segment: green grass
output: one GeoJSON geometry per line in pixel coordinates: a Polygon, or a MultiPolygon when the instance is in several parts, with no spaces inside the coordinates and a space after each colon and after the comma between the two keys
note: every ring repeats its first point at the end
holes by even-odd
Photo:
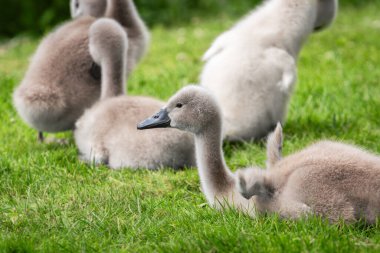
{"type": "MultiPolygon", "coordinates": [[[[331,225],[317,218],[304,221],[282,221],[275,216],[251,218],[234,211],[219,212],[208,207],[199,187],[199,179],[195,169],[176,172],[169,169],[157,172],[145,171],[111,171],[104,167],[91,167],[79,162],[71,133],[59,134],[71,141],[68,146],[37,144],[36,132],[23,123],[12,106],[11,93],[21,80],[29,60],[39,41],[19,37],[0,46],[0,239],[0,252],[114,251],[135,252],[295,252],[380,252],[380,224],[368,227],[361,225],[331,225]]],[[[342,140],[362,146],[374,152],[380,153],[380,16],[380,5],[366,5],[358,8],[344,7],[332,29],[312,35],[302,51],[299,61],[299,79],[290,106],[285,131],[285,153],[292,153],[319,139],[331,139],[342,140]]],[[[188,83],[197,82],[202,65],[199,59],[216,35],[231,26],[236,21],[226,18],[216,20],[195,20],[186,26],[167,29],[158,26],[152,31],[153,37],[150,52],[129,80],[128,88],[129,94],[142,94],[167,99],[179,88],[188,83]]],[[[228,144],[224,146],[228,165],[234,170],[239,167],[254,164],[264,165],[265,151],[262,143],[228,144]]]]}

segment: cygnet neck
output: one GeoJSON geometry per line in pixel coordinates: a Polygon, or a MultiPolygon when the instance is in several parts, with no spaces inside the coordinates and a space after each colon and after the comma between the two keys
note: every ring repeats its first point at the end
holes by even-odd
{"type": "Polygon", "coordinates": [[[101,64],[102,75],[101,90],[101,99],[104,99],[121,95],[126,93],[125,90],[125,60],[123,56],[125,54],[120,54],[120,59],[105,59],[101,64]]]}
{"type": "Polygon", "coordinates": [[[303,44],[309,35],[309,34],[313,32],[314,28],[315,21],[317,17],[317,0],[277,0],[279,4],[283,5],[283,12],[282,18],[284,22],[290,24],[288,27],[284,28],[285,33],[283,34],[285,38],[283,40],[287,49],[290,51],[293,56],[298,56],[300,50],[303,44]]]}
{"type": "Polygon", "coordinates": [[[214,203],[216,197],[228,193],[234,185],[234,180],[231,172],[228,168],[225,162],[222,149],[221,123],[218,124],[210,125],[205,129],[195,135],[196,155],[197,164],[201,182],[203,190],[209,202],[214,203]]]}
{"type": "Polygon", "coordinates": [[[137,27],[141,21],[137,13],[136,7],[135,6],[132,0],[108,0],[108,6],[106,11],[106,15],[107,17],[111,17],[118,21],[121,25],[129,28],[133,27],[137,27]]]}

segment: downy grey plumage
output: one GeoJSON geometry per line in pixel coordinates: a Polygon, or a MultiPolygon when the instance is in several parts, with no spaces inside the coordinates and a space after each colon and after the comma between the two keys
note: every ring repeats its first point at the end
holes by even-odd
{"type": "Polygon", "coordinates": [[[133,96],[125,96],[124,86],[125,78],[125,54],[127,50],[127,40],[125,34],[117,23],[106,19],[98,19],[90,29],[90,51],[96,63],[100,65],[102,70],[101,95],[101,100],[85,112],[81,118],[77,121],[74,133],[76,143],[81,155],[81,159],[91,163],[106,164],[111,168],[118,169],[126,167],[136,169],[140,168],[157,169],[164,167],[181,168],[195,165],[194,143],[192,135],[178,130],[174,132],[166,129],[157,129],[153,131],[145,132],[137,131],[136,123],[147,117],[163,106],[164,103],[153,98],[133,96]]]}
{"type": "MultiPolygon", "coordinates": [[[[59,27],[43,39],[33,57],[23,80],[14,93],[13,98],[16,109],[25,122],[40,132],[59,132],[73,129],[76,120],[81,116],[85,109],[90,107],[100,98],[100,89],[101,69],[95,63],[89,52],[89,30],[97,18],[84,15],[59,27]]],[[[144,53],[148,43],[148,32],[136,10],[132,0],[108,0],[104,16],[113,19],[119,23],[128,36],[129,50],[126,57],[128,61],[127,74],[131,72],[144,53]]]]}
{"type": "Polygon", "coordinates": [[[141,129],[153,127],[160,127],[160,122],[164,122],[163,127],[167,127],[169,123],[171,127],[190,132],[195,135],[197,165],[204,194],[211,205],[218,208],[227,206],[231,206],[244,211],[253,216],[258,212],[278,213],[285,218],[298,218],[304,215],[313,214],[323,216],[334,222],[340,219],[349,222],[357,221],[363,219],[369,223],[374,223],[380,212],[380,157],[356,147],[338,142],[322,141],[285,158],[281,158],[282,140],[282,131],[279,125],[274,134],[268,139],[268,170],[251,168],[233,173],[227,168],[222,151],[222,115],[216,99],[211,93],[202,87],[194,86],[189,86],[178,91],[156,117],[144,121],[137,126],[141,129]]]}

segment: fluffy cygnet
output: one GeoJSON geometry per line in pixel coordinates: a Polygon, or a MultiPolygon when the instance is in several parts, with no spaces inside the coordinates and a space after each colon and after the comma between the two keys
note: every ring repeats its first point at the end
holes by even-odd
{"type": "Polygon", "coordinates": [[[313,31],[322,29],[329,25],[334,18],[337,10],[337,0],[268,0],[239,22],[235,26],[218,37],[204,55],[202,60],[206,61],[201,77],[201,85],[206,87],[213,93],[220,104],[224,123],[224,137],[230,140],[247,140],[256,139],[266,136],[275,126],[277,122],[283,122],[286,114],[288,102],[297,78],[296,60],[303,44],[307,38],[313,31]]]}
{"type": "MultiPolygon", "coordinates": [[[[268,146],[276,155],[269,158],[268,164],[272,166],[266,171],[252,168],[233,174],[228,168],[224,160],[222,149],[222,115],[216,99],[205,88],[194,86],[189,86],[182,89],[173,96],[162,110],[152,118],[147,119],[138,125],[139,129],[163,127],[171,127],[190,132],[195,136],[197,164],[203,191],[207,199],[212,206],[219,207],[231,206],[249,213],[252,217],[258,212],[278,213],[285,218],[298,218],[305,215],[313,214],[323,216],[334,222],[340,219],[349,222],[357,221],[363,219],[369,223],[374,223],[380,212],[380,157],[350,145],[329,141],[322,141],[294,154],[284,158],[280,158],[281,153],[282,133],[274,133],[268,146]]],[[[282,131],[278,127],[276,131],[282,131]]]]}
{"type": "Polygon", "coordinates": [[[190,134],[179,131],[171,131],[167,129],[158,129],[154,131],[144,132],[136,130],[136,123],[152,114],[164,105],[164,103],[152,98],[124,95],[125,71],[125,54],[127,50],[127,39],[121,27],[115,22],[105,19],[96,21],[90,31],[90,51],[97,64],[101,66],[102,71],[101,94],[101,100],[91,108],[85,111],[84,115],[78,120],[74,134],[76,143],[83,160],[100,164],[105,164],[114,169],[127,167],[136,169],[140,168],[157,169],[164,167],[181,168],[195,165],[194,143],[193,138],[190,134]]]}
{"type": "MultiPolygon", "coordinates": [[[[62,25],[43,39],[32,59],[24,78],[15,91],[13,97],[15,107],[24,121],[40,132],[40,139],[42,139],[42,132],[59,132],[73,129],[75,122],[83,113],[85,109],[91,107],[100,97],[101,68],[97,65],[90,54],[89,45],[89,30],[97,19],[89,16],[83,16],[62,25]]],[[[131,71],[143,54],[148,42],[148,33],[131,0],[108,0],[105,16],[116,21],[121,25],[128,36],[129,50],[126,56],[128,63],[128,73],[131,71]]]]}

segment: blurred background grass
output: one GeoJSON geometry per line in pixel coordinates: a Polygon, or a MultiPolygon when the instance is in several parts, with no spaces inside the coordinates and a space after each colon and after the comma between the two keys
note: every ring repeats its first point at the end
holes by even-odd
{"type": "MultiPolygon", "coordinates": [[[[255,6],[261,0],[162,0],[134,0],[145,22],[151,27],[158,25],[167,26],[173,26],[185,23],[200,17],[204,18],[217,17],[224,15],[228,15],[233,17],[242,15],[255,6]]],[[[48,31],[58,24],[69,18],[69,0],[1,0],[0,17],[0,39],[8,38],[23,34],[38,36],[48,31]]],[[[358,6],[370,4],[376,2],[380,2],[380,0],[341,0],[340,5],[353,5],[358,6]]]]}

